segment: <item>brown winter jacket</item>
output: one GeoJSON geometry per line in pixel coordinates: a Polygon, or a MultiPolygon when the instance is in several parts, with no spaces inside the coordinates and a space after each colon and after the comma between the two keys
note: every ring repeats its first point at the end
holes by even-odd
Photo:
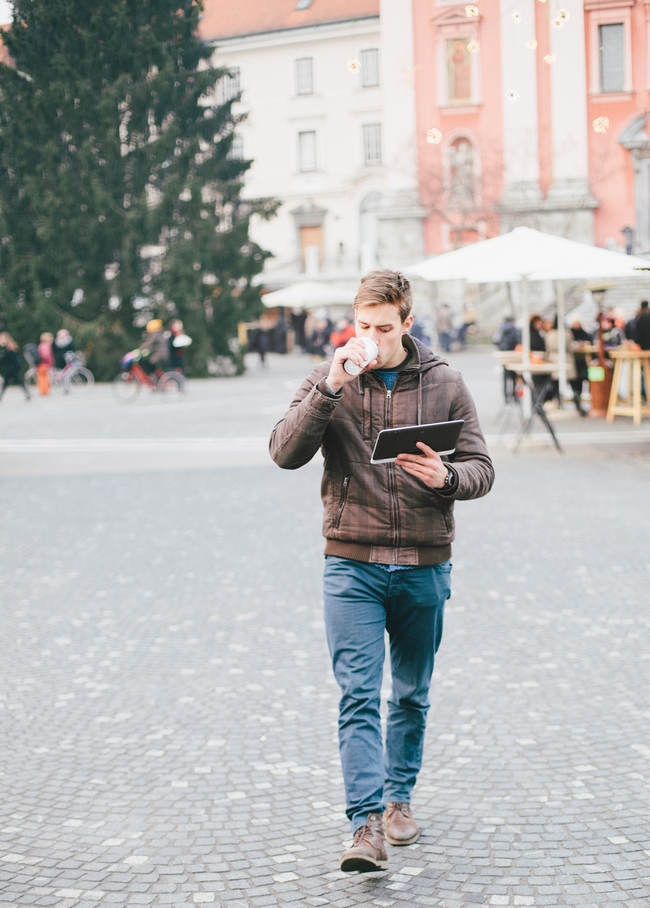
{"type": "Polygon", "coordinates": [[[413,356],[408,366],[399,373],[391,393],[379,377],[368,371],[344,386],[336,396],[328,392],[324,382],[331,364],[320,363],[302,383],[286,415],[277,423],[271,435],[270,454],[279,467],[293,470],[309,462],[321,447],[324,458],[324,472],[321,491],[324,507],[323,535],[327,538],[325,553],[365,561],[425,566],[448,560],[454,535],[453,499],[474,499],[487,494],[493,484],[494,472],[472,400],[460,374],[416,340],[404,334],[404,345],[413,356]],[[465,419],[455,454],[447,458],[457,476],[457,486],[447,495],[429,488],[393,463],[373,465],[369,461],[378,432],[385,428],[452,420],[465,419]]]}

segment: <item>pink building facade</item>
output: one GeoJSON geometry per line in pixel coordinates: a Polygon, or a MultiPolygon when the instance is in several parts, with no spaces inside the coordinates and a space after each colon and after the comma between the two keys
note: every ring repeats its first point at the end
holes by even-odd
{"type": "Polygon", "coordinates": [[[504,232],[520,224],[613,248],[631,247],[637,253],[650,253],[650,135],[645,122],[650,105],[650,0],[522,0],[514,6],[509,0],[486,0],[475,5],[434,0],[413,0],[414,69],[419,197],[427,213],[424,223],[426,253],[434,254],[504,232]]]}

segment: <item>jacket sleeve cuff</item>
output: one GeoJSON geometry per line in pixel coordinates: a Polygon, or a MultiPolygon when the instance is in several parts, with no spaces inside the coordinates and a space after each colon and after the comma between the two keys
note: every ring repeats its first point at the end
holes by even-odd
{"type": "Polygon", "coordinates": [[[334,392],[329,386],[325,378],[323,378],[318,382],[317,387],[320,392],[325,396],[329,398],[337,400],[342,397],[342,388],[338,392],[334,392]]]}
{"type": "Polygon", "coordinates": [[[454,468],[450,464],[445,464],[450,472],[451,472],[453,477],[451,486],[446,489],[440,489],[442,488],[435,489],[437,493],[444,497],[450,497],[458,490],[459,482],[458,474],[454,468]]]}

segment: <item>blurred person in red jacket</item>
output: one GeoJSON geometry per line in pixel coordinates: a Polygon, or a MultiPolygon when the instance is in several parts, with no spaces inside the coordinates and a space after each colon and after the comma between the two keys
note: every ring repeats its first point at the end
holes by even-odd
{"type": "Polygon", "coordinates": [[[355,330],[354,325],[347,317],[343,317],[338,320],[335,330],[330,335],[330,343],[333,348],[337,349],[344,346],[351,338],[355,337],[355,330]]]}

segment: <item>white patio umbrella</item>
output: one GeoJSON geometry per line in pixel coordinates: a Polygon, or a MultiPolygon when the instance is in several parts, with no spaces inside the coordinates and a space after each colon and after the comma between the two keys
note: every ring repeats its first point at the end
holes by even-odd
{"type": "MultiPolygon", "coordinates": [[[[522,362],[527,366],[530,362],[530,339],[527,285],[529,281],[582,279],[591,280],[618,277],[639,276],[650,271],[650,260],[617,253],[524,227],[518,227],[509,233],[434,257],[404,269],[407,274],[434,281],[463,279],[470,283],[522,282],[522,362]]],[[[564,334],[560,331],[559,358],[559,372],[566,374],[566,351],[562,342],[564,334]]],[[[562,325],[564,320],[562,288],[558,284],[558,324],[562,325]]]]}
{"type": "Polygon", "coordinates": [[[330,286],[324,283],[309,281],[295,283],[290,286],[269,293],[262,296],[262,302],[267,308],[282,307],[311,309],[335,305],[345,305],[352,306],[355,296],[355,291],[330,286]]]}

